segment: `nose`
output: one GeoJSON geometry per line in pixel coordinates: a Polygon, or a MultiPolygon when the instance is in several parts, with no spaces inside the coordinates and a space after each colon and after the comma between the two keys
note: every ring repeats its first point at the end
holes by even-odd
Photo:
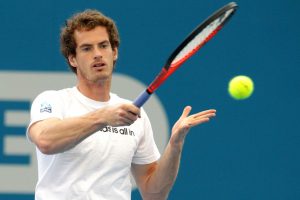
{"type": "Polygon", "coordinates": [[[100,55],[95,55],[94,58],[95,60],[102,59],[102,56],[100,55]]]}
{"type": "Polygon", "coordinates": [[[102,58],[102,54],[100,49],[96,48],[95,47],[94,54],[94,58],[95,60],[100,59],[102,58]]]}

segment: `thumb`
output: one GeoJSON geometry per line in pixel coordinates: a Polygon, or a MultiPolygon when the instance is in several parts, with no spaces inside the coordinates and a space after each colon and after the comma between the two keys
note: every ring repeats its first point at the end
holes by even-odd
{"type": "Polygon", "coordinates": [[[186,106],[184,109],[180,118],[184,118],[187,117],[192,109],[192,107],[190,106],[186,106]]]}

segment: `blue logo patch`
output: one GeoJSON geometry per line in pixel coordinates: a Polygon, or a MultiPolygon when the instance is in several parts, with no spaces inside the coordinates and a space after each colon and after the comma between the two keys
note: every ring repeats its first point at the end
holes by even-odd
{"type": "Polygon", "coordinates": [[[46,112],[51,113],[52,113],[52,106],[48,103],[46,102],[41,104],[40,113],[46,112]]]}

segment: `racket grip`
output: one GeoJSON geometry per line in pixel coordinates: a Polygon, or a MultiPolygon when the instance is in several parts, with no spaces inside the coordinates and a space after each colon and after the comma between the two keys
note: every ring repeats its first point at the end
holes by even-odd
{"type": "Polygon", "coordinates": [[[146,89],[145,91],[144,91],[137,97],[133,103],[134,105],[140,108],[141,107],[142,107],[145,102],[150,98],[151,94],[148,93],[146,89]]]}

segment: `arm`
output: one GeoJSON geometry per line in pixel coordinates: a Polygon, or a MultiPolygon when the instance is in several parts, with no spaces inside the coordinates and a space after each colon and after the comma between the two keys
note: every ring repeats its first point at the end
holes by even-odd
{"type": "Polygon", "coordinates": [[[211,117],[215,116],[215,110],[208,110],[194,114],[189,116],[191,110],[191,106],[187,106],[184,110],[181,116],[172,129],[171,137],[167,146],[162,156],[159,161],[146,165],[140,165],[132,164],[132,172],[135,179],[143,197],[143,199],[155,199],[159,200],[163,199],[167,199],[169,193],[176,179],[178,172],[180,163],[180,159],[184,143],[184,140],[191,127],[201,124],[208,121],[211,117]]]}
{"type": "Polygon", "coordinates": [[[132,124],[137,118],[140,114],[140,110],[136,107],[131,104],[121,104],[113,106],[109,106],[95,111],[82,116],[63,119],[53,118],[46,119],[35,123],[30,126],[28,131],[29,137],[43,153],[48,154],[52,154],[62,152],[67,150],[75,146],[87,137],[92,134],[104,127],[108,125],[113,126],[127,126],[132,124]]]}

